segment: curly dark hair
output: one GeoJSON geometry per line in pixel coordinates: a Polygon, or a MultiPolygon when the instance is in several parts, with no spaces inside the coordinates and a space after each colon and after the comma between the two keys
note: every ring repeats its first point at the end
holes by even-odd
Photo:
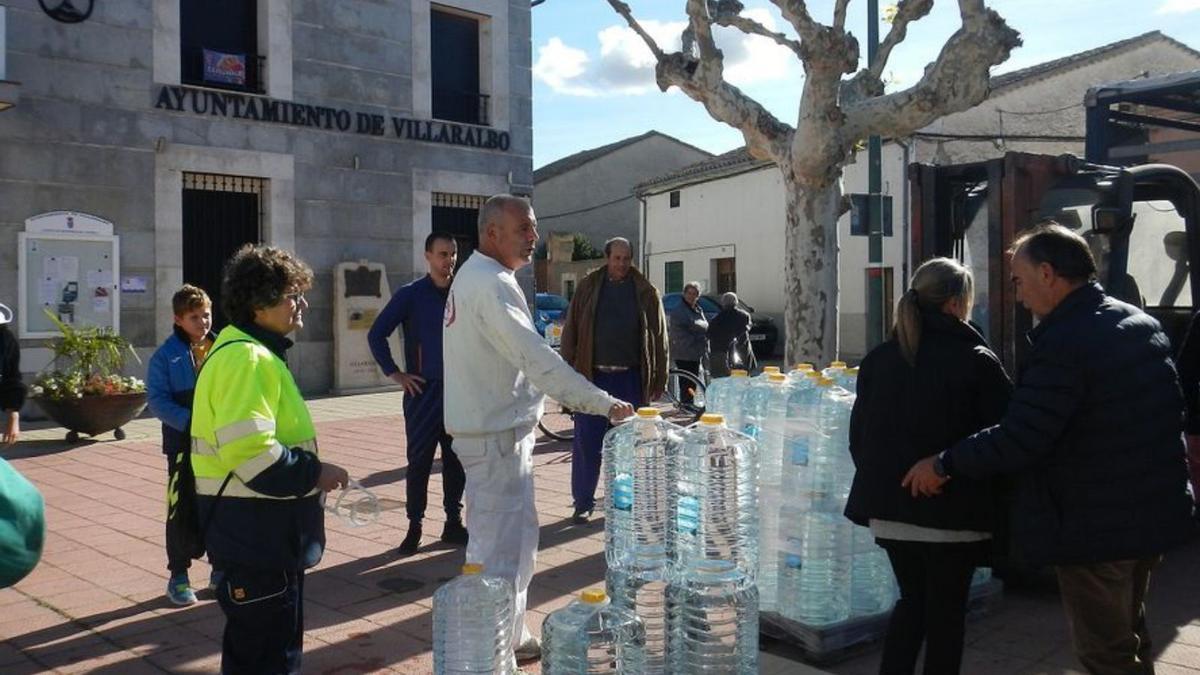
{"type": "Polygon", "coordinates": [[[227,319],[234,324],[246,324],[254,322],[255,310],[272,307],[282,301],[284,295],[290,291],[304,291],[312,287],[313,273],[308,265],[288,251],[278,248],[264,245],[246,244],[227,261],[223,273],[221,305],[227,319]]]}

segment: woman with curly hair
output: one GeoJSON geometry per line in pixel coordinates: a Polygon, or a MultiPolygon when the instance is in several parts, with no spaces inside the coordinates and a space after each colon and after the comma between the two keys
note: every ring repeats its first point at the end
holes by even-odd
{"type": "Polygon", "coordinates": [[[288,369],[285,357],[293,343],[285,336],[303,326],[304,292],[312,286],[312,269],[289,252],[271,246],[245,245],[226,264],[222,285],[222,305],[230,324],[220,332],[197,379],[191,425],[192,455],[198,503],[209,558],[221,579],[215,593],[227,620],[223,637],[222,674],[299,673],[302,652],[304,571],[320,562],[325,545],[322,493],[347,485],[347,471],[319,459],[315,429],[305,402],[288,369]]]}

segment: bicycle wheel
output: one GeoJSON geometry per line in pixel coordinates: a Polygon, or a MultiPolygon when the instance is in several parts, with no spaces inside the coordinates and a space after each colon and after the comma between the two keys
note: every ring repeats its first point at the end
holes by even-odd
{"type": "Polygon", "coordinates": [[[706,387],[703,381],[693,374],[687,371],[679,369],[671,369],[668,374],[668,380],[663,396],[663,401],[671,409],[667,414],[681,417],[689,424],[697,420],[705,411],[705,393],[706,387]]]}
{"type": "Polygon", "coordinates": [[[573,439],[574,433],[573,411],[550,399],[547,399],[544,413],[537,426],[544,435],[553,439],[563,441],[569,441],[573,439]]]}

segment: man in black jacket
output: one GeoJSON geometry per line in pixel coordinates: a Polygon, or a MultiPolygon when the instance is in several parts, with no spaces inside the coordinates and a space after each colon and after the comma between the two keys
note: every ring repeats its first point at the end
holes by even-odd
{"type": "Polygon", "coordinates": [[[1143,602],[1152,569],[1165,551],[1187,540],[1191,528],[1182,435],[1184,406],[1167,339],[1158,322],[1136,308],[1106,295],[1095,282],[1096,266],[1085,240],[1060,225],[1047,223],[1020,236],[1012,248],[1012,270],[1017,299],[1040,321],[1030,333],[1032,348],[1002,422],[915,464],[902,483],[915,494],[935,494],[956,475],[977,479],[1012,473],[1016,484],[1011,525],[1014,546],[1030,564],[1054,564],[1078,659],[1092,673],[1153,673],[1143,602]]]}
{"type": "Polygon", "coordinates": [[[752,320],[750,314],[738,307],[738,299],[735,293],[727,292],[720,297],[721,310],[708,325],[707,334],[710,356],[710,369],[713,377],[727,377],[731,367],[749,370],[755,366],[755,358],[750,345],[749,330],[752,320]],[[730,348],[734,350],[736,356],[731,360],[730,348]]]}

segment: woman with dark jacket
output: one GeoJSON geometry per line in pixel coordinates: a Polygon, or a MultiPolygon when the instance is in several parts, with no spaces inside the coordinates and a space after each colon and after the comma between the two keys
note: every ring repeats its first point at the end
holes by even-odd
{"type": "Polygon", "coordinates": [[[993,528],[993,495],[989,484],[955,478],[934,499],[914,498],[900,483],[911,464],[999,421],[1007,406],[1011,384],[1002,366],[980,333],[967,321],[973,301],[973,280],[968,269],[954,260],[939,257],[920,266],[898,304],[896,322],[889,340],[870,352],[861,364],[850,428],[850,449],[856,469],[846,510],[847,518],[870,528],[878,543],[886,550],[901,591],[889,623],[880,669],[881,674],[912,674],[923,642],[926,650],[924,671],[928,675],[960,672],[966,604],[975,566],[987,563],[993,528]]]}

